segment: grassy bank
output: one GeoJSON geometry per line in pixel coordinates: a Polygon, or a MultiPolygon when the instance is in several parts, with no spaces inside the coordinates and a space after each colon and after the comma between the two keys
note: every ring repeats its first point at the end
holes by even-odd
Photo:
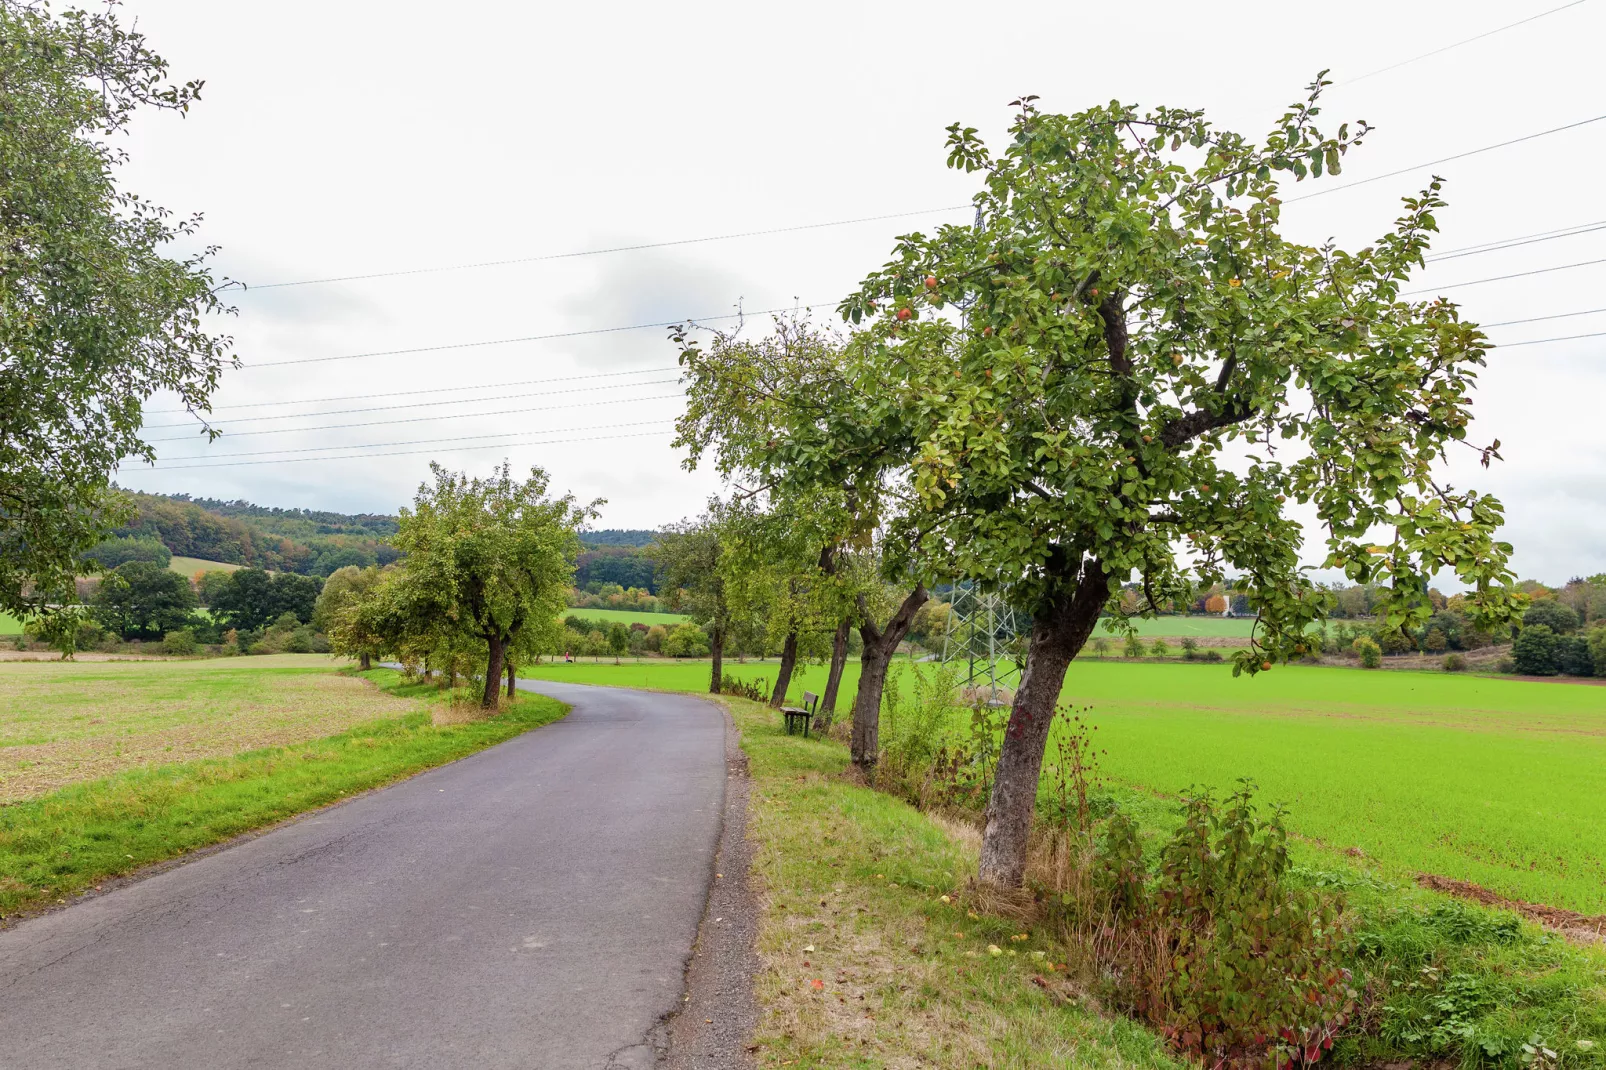
{"type": "Polygon", "coordinates": [[[363,722],[337,733],[284,746],[261,747],[230,755],[168,764],[147,764],[0,807],[0,919],[71,897],[106,880],[264,826],[478,751],[563,716],[563,705],[539,696],[523,695],[491,719],[466,719],[448,715],[432,686],[403,686],[396,672],[380,669],[364,674],[385,699],[405,705],[406,712],[363,722]]]}
{"type": "Polygon", "coordinates": [[[755,1057],[762,1067],[872,1068],[925,1066],[1044,1067],[1174,1066],[1153,1034],[1124,1019],[1105,1017],[1070,993],[1048,966],[1050,946],[1039,935],[1016,941],[1020,928],[1002,919],[972,917],[951,896],[975,867],[973,848],[906,804],[846,780],[847,755],[839,743],[782,734],[775,713],[755,703],[730,699],[753,776],[749,833],[758,846],[754,862],[767,898],[757,943],[764,964],[755,986],[762,1009],[755,1057]]]}
{"type": "MultiPolygon", "coordinates": [[[[976,865],[974,829],[923,815],[899,800],[861,788],[846,772],[846,749],[832,741],[785,736],[772,710],[730,699],[754,775],[750,831],[768,900],[760,931],[761,1066],[848,1067],[939,1065],[1005,1067],[1163,1065],[1170,1057],[1147,1029],[1113,1013],[1118,992],[1074,946],[1060,942],[1052,889],[1038,888],[1037,920],[1023,923],[972,911],[963,890],[976,865]]],[[[1502,911],[1484,909],[1389,878],[1368,863],[1309,843],[1294,843],[1294,882],[1345,898],[1345,958],[1359,994],[1358,1013],[1337,1037],[1328,1061],[1340,1066],[1606,1067],[1606,955],[1502,911]]],[[[1150,862],[1178,822],[1176,806],[1147,794],[1116,789],[1117,805],[1138,820],[1150,862]]]]}

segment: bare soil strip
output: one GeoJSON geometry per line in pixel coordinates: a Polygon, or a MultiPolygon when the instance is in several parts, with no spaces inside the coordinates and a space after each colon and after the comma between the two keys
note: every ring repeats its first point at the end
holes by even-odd
{"type": "Polygon", "coordinates": [[[1511,910],[1565,935],[1591,942],[1598,942],[1606,937],[1606,915],[1589,915],[1551,906],[1510,899],[1474,883],[1431,874],[1419,874],[1415,880],[1421,887],[1485,905],[1511,910]]]}

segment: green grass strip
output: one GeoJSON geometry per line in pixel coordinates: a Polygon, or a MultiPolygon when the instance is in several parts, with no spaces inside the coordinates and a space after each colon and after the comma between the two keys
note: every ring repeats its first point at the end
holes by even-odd
{"type": "MultiPolygon", "coordinates": [[[[221,841],[466,756],[563,717],[568,707],[548,698],[524,693],[493,718],[435,726],[427,704],[414,714],[369,722],[332,736],[290,746],[259,749],[228,757],[140,768],[61,789],[46,796],[0,808],[0,919],[63,901],[104,881],[221,841]]],[[[434,689],[426,685],[403,686],[393,670],[377,669],[362,675],[399,697],[434,698],[434,689]]]]}

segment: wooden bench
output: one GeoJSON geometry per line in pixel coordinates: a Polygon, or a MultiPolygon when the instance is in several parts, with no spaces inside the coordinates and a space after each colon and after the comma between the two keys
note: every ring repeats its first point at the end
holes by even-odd
{"type": "Polygon", "coordinates": [[[795,734],[798,725],[801,725],[804,736],[808,739],[810,723],[818,705],[819,696],[806,690],[803,694],[803,705],[799,707],[783,706],[781,710],[785,719],[785,729],[787,734],[795,734]]]}

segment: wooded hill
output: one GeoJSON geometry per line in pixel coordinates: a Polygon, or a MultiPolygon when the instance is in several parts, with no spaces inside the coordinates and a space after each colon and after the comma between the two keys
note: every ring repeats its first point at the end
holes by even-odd
{"type": "Polygon", "coordinates": [[[344,514],[311,510],[268,508],[245,502],[131,493],[138,515],[115,534],[124,537],[149,536],[161,541],[173,554],[273,570],[324,576],[346,565],[388,564],[400,555],[388,541],[398,528],[395,515],[344,514]]]}

